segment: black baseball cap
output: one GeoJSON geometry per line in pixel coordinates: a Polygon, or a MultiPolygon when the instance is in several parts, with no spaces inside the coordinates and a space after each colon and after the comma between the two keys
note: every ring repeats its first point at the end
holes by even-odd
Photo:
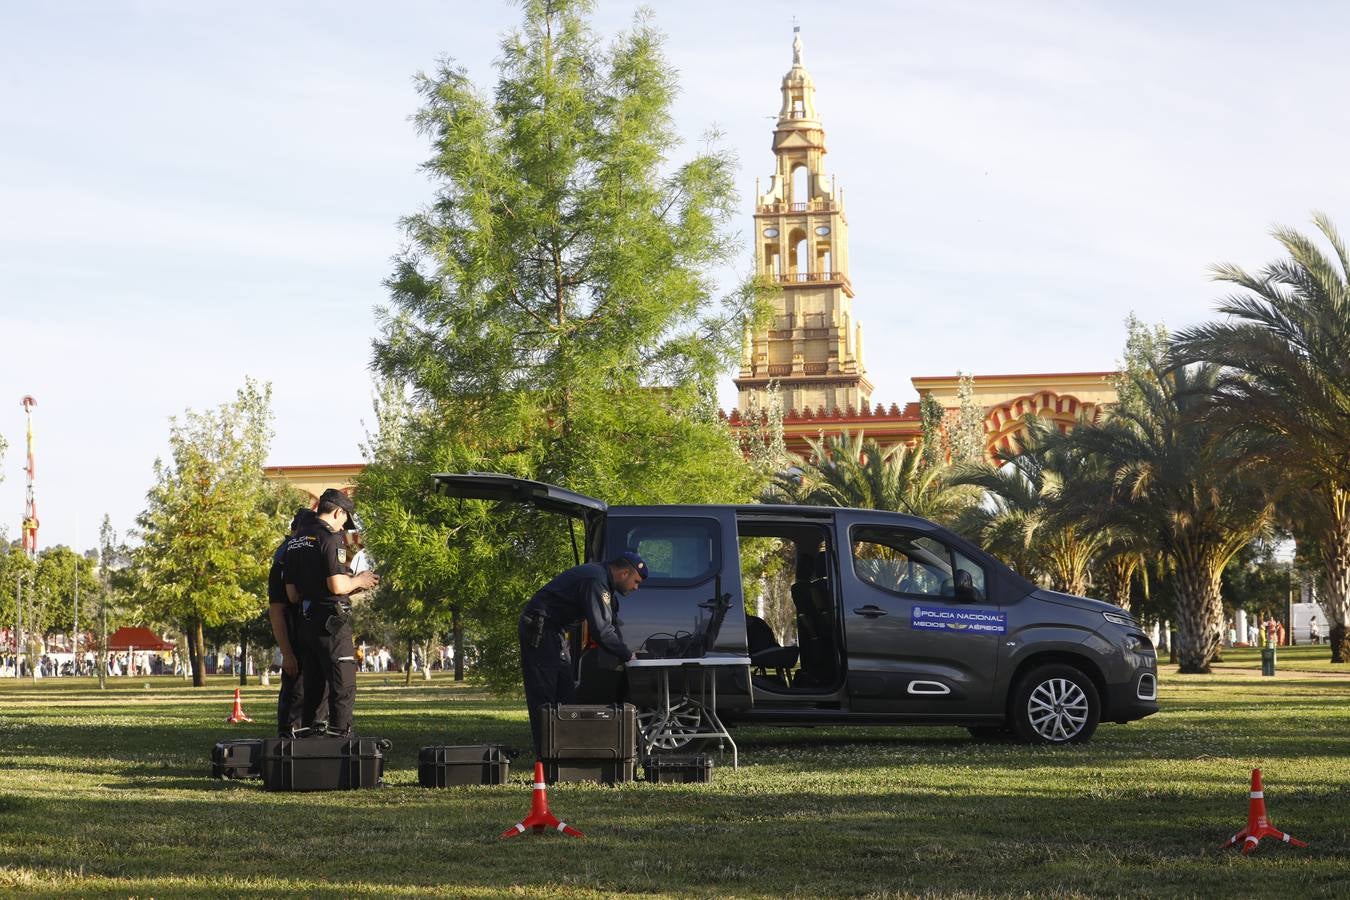
{"type": "Polygon", "coordinates": [[[331,488],[324,491],[319,499],[320,510],[324,504],[330,504],[343,510],[349,515],[344,528],[348,530],[359,530],[354,503],[350,497],[339,489],[331,488]]]}

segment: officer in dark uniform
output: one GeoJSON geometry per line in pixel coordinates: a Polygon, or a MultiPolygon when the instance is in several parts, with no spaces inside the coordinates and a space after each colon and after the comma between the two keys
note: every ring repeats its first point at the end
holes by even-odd
{"type": "Polygon", "coordinates": [[[282,737],[291,737],[313,724],[303,720],[303,684],[300,674],[300,614],[299,603],[290,603],[284,581],[284,556],[288,543],[315,514],[309,508],[300,508],[292,520],[287,538],[282,541],[274,552],[268,578],[269,618],[273,635],[282,654],[282,670],[277,709],[278,734],[282,737]]]}
{"type": "Polygon", "coordinates": [[[583,620],[589,625],[589,638],[622,661],[633,659],[633,653],[624,642],[616,621],[617,597],[634,591],[648,575],[647,565],[636,552],[628,551],[608,563],[590,563],[571,568],[557,576],[535,594],[523,609],[518,625],[524,686],[536,756],[541,757],[543,721],[541,707],[545,704],[573,703],[574,687],[567,644],[562,633],[577,627],[583,620]]]}
{"type": "Polygon", "coordinates": [[[337,489],[328,489],[321,495],[316,515],[288,541],[284,559],[284,580],[290,601],[300,605],[300,669],[303,683],[304,721],[319,724],[319,708],[326,691],[328,700],[326,730],[329,734],[346,736],[351,732],[355,687],[356,658],[352,632],[349,594],[377,586],[379,578],[369,570],[353,576],[348,568],[342,531],[358,529],[353,500],[337,489]]]}

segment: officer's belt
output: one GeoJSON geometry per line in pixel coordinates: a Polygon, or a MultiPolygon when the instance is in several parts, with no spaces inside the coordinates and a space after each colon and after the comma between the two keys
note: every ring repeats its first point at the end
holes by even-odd
{"type": "Polygon", "coordinates": [[[340,601],[329,598],[325,598],[321,600],[303,601],[301,605],[302,609],[305,602],[309,603],[310,612],[317,610],[330,613],[347,613],[351,611],[351,604],[346,601],[340,601]]]}
{"type": "Polygon", "coordinates": [[[521,619],[530,624],[540,623],[545,627],[549,627],[561,631],[563,630],[563,625],[555,620],[551,619],[540,611],[528,609],[522,612],[521,619]]]}

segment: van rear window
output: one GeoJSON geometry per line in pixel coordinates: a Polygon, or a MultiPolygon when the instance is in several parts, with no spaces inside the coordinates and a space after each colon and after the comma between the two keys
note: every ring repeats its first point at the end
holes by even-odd
{"type": "Polygon", "coordinates": [[[610,560],[626,550],[634,550],[642,556],[649,568],[649,575],[642,588],[689,586],[709,579],[722,569],[720,524],[716,519],[694,518],[617,518],[611,515],[607,522],[606,558],[610,560]]]}

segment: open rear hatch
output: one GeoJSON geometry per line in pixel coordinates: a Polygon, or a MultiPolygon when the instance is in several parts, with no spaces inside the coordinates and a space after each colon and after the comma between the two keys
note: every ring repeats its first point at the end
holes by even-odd
{"type": "Polygon", "coordinates": [[[486,500],[532,506],[543,511],[558,513],[583,522],[585,537],[585,553],[577,552],[577,562],[598,561],[603,550],[603,532],[608,505],[603,501],[550,484],[502,474],[472,473],[439,473],[431,476],[436,492],[444,496],[463,499],[486,500]]]}

